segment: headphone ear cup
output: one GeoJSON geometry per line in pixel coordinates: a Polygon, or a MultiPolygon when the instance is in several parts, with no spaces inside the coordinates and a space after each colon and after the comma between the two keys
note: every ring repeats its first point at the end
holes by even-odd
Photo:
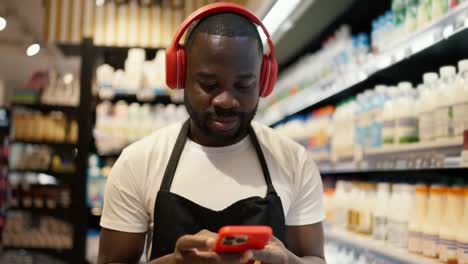
{"type": "Polygon", "coordinates": [[[266,84],[268,81],[268,70],[270,61],[266,55],[264,55],[262,61],[260,76],[259,93],[259,94],[263,98],[267,88],[266,85],[266,84]]]}
{"type": "Polygon", "coordinates": [[[177,70],[178,64],[177,60],[178,60],[177,52],[177,48],[172,48],[170,47],[166,49],[166,63],[165,61],[166,67],[166,83],[169,88],[173,89],[177,89],[177,70]]]}
{"type": "Polygon", "coordinates": [[[186,56],[185,49],[184,47],[180,47],[177,52],[177,88],[175,89],[183,89],[185,88],[186,62],[186,56]]]}
{"type": "Polygon", "coordinates": [[[277,79],[278,71],[278,66],[275,60],[271,61],[268,57],[268,61],[270,65],[270,70],[268,76],[268,80],[266,89],[262,96],[262,97],[266,97],[270,95],[273,91],[277,79]]]}

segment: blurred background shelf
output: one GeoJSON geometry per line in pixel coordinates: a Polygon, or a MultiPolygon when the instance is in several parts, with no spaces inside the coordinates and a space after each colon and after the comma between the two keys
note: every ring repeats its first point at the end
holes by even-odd
{"type": "Polygon", "coordinates": [[[48,146],[56,150],[71,151],[72,151],[76,150],[77,146],[77,144],[69,143],[62,143],[43,141],[37,141],[21,140],[13,139],[9,141],[12,144],[26,144],[39,145],[43,145],[48,146]]]}
{"type": "Polygon", "coordinates": [[[78,112],[78,108],[74,106],[67,106],[55,105],[35,104],[16,103],[12,103],[12,107],[15,108],[19,108],[19,107],[31,109],[40,111],[45,112],[58,111],[69,114],[75,114],[78,112]]]}
{"type": "Polygon", "coordinates": [[[25,174],[29,173],[38,174],[44,174],[56,177],[63,180],[66,180],[76,176],[76,172],[57,172],[50,170],[41,170],[21,169],[9,169],[9,173],[14,173],[25,174]]]}
{"type": "Polygon", "coordinates": [[[424,257],[419,255],[408,253],[406,249],[397,248],[392,246],[365,236],[334,228],[326,231],[326,237],[328,241],[332,241],[344,244],[350,246],[354,248],[358,248],[362,250],[366,250],[378,255],[381,257],[389,259],[391,261],[404,264],[432,264],[441,263],[436,260],[424,257]]]}

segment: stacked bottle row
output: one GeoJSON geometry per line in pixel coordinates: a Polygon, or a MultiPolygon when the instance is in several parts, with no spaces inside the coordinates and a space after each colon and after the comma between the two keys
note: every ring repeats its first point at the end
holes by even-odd
{"type": "Polygon", "coordinates": [[[61,112],[53,112],[46,114],[36,111],[32,111],[24,109],[18,109],[13,112],[12,122],[13,122],[12,138],[16,140],[21,140],[41,142],[42,141],[62,143],[76,143],[78,139],[78,124],[76,119],[70,118],[65,115],[61,112]]]}
{"type": "MultiPolygon", "coordinates": [[[[307,116],[281,125],[277,129],[296,139],[316,137],[311,127],[321,127],[320,133],[328,133],[331,154],[338,156],[352,155],[357,149],[376,148],[386,145],[411,143],[416,142],[427,142],[440,139],[463,136],[464,130],[468,129],[468,60],[463,60],[458,63],[458,74],[454,66],[447,66],[441,67],[439,73],[430,72],[423,75],[423,83],[419,84],[416,89],[408,82],[402,82],[395,86],[377,85],[374,89],[366,91],[337,105],[335,112],[329,106],[326,114],[307,116]]],[[[314,150],[314,145],[309,146],[314,150]]]]}
{"type": "Polygon", "coordinates": [[[97,149],[99,153],[118,153],[129,144],[141,138],[150,134],[158,129],[173,123],[187,119],[188,115],[184,105],[177,106],[172,104],[166,106],[162,105],[157,105],[153,107],[148,104],[141,105],[137,103],[129,105],[123,101],[119,101],[114,105],[109,102],[104,102],[98,105],[96,112],[95,140],[97,149]]]}
{"type": "Polygon", "coordinates": [[[21,212],[9,212],[3,235],[3,245],[7,247],[42,248],[65,249],[71,249],[73,244],[72,240],[73,230],[71,224],[50,216],[32,217],[30,214],[21,212]]]}
{"type": "Polygon", "coordinates": [[[338,181],[335,190],[326,192],[325,201],[328,222],[332,223],[337,228],[342,228],[354,232],[371,236],[375,239],[399,248],[407,248],[410,252],[421,254],[430,258],[437,258],[444,263],[468,263],[468,195],[468,187],[461,185],[448,186],[435,184],[430,186],[421,185],[353,182],[338,181]]]}
{"type": "Polygon", "coordinates": [[[372,47],[375,52],[384,51],[394,44],[413,32],[435,20],[461,4],[464,0],[393,0],[392,3],[391,10],[389,10],[383,15],[372,21],[372,31],[371,35],[372,41],[372,47]]]}
{"type": "Polygon", "coordinates": [[[80,98],[80,90],[79,79],[76,74],[68,73],[61,75],[52,70],[48,72],[43,72],[39,71],[34,73],[22,89],[15,89],[12,101],[17,103],[34,104],[56,105],[71,106],[78,106],[80,98]]]}
{"type": "Polygon", "coordinates": [[[69,187],[65,186],[60,186],[49,180],[46,178],[53,179],[53,176],[40,176],[40,180],[36,175],[31,175],[27,177],[23,177],[22,175],[14,174],[10,174],[9,180],[8,182],[10,195],[9,196],[9,205],[12,209],[21,208],[29,209],[27,208],[45,209],[70,208],[71,204],[71,191],[69,187]]]}

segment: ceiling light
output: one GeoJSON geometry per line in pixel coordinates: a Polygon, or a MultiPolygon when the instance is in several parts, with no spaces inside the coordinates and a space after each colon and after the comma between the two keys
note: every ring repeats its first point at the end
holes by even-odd
{"type": "Polygon", "coordinates": [[[103,6],[105,2],[105,0],[96,0],[96,5],[99,6],[103,6]]]}
{"type": "Polygon", "coordinates": [[[7,23],[6,19],[0,16],[0,31],[4,30],[6,27],[7,23]]]}
{"type": "Polygon", "coordinates": [[[72,83],[73,79],[74,79],[72,74],[70,73],[68,73],[64,75],[63,80],[65,84],[69,84],[72,83]]]}
{"type": "Polygon", "coordinates": [[[272,37],[279,29],[281,25],[292,13],[296,9],[300,2],[299,0],[277,0],[274,5],[270,10],[262,21],[265,26],[269,32],[272,37]]]}
{"type": "Polygon", "coordinates": [[[37,54],[40,50],[40,45],[36,43],[37,44],[33,44],[29,46],[26,52],[27,56],[33,56],[37,54]]]}

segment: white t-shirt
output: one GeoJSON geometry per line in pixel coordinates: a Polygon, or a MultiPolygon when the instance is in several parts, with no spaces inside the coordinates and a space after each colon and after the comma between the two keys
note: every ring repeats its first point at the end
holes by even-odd
{"type": "MultiPolygon", "coordinates": [[[[126,148],[113,167],[106,184],[104,206],[100,224],[105,228],[118,231],[134,233],[152,232],[153,226],[155,200],[169,159],[181,127],[180,123],[159,130],[126,148]]],[[[215,210],[221,210],[242,199],[254,196],[266,197],[266,184],[257,155],[248,136],[240,142],[230,146],[215,148],[202,146],[188,139],[180,159],[174,178],[171,191],[205,207],[215,210]]],[[[293,141],[278,134],[273,130],[263,125],[253,122],[253,126],[266,159],[273,184],[282,202],[287,226],[293,226],[313,224],[322,221],[325,217],[322,199],[322,184],[319,172],[314,162],[306,149],[293,141]]]]}

